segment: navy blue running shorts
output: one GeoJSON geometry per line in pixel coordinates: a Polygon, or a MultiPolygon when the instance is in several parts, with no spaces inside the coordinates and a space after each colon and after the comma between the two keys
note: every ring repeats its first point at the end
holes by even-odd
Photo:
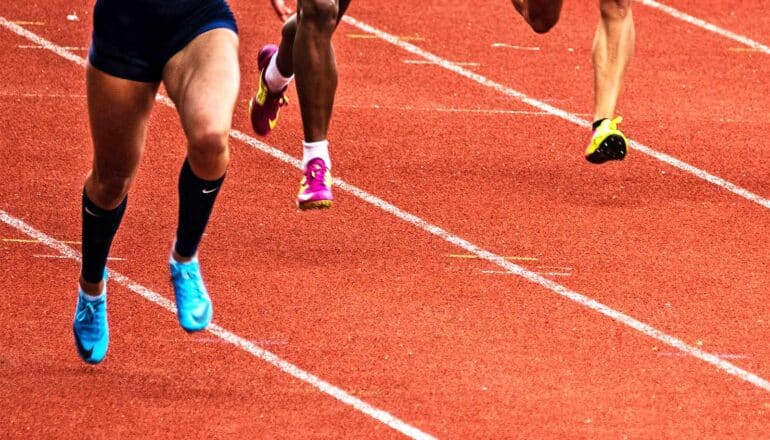
{"type": "Polygon", "coordinates": [[[143,82],[157,82],[161,80],[164,67],[170,58],[185,47],[198,35],[217,28],[226,28],[238,33],[235,19],[226,0],[97,0],[94,8],[92,41],[89,53],[89,62],[96,68],[108,74],[125,79],[143,82]]]}

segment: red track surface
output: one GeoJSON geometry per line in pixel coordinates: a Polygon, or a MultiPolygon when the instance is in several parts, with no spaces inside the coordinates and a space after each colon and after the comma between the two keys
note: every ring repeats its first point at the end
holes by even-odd
{"type": "MultiPolygon", "coordinates": [[[[338,189],[333,211],[301,214],[292,205],[298,170],[233,140],[233,163],[201,253],[218,324],[431,435],[450,438],[541,437],[562,438],[761,437],[770,432],[769,393],[529,282],[481,260],[450,257],[465,252],[338,189]]],[[[632,150],[626,162],[595,168],[581,159],[586,130],[543,114],[445,112],[438,109],[535,110],[436,66],[403,63],[418,58],[345,24],[335,37],[341,78],[331,136],[336,174],[399,207],[499,255],[537,258],[519,262],[532,270],[570,273],[552,279],[708,352],[726,355],[731,362],[764,378],[770,377],[769,235],[770,215],[765,208],[632,150]]],[[[84,432],[105,437],[391,437],[398,432],[209,334],[189,336],[178,327],[174,315],[111,282],[110,306],[113,337],[107,361],[96,368],[84,365],[76,356],[70,331],[78,265],[41,244],[11,241],[30,237],[0,222],[0,287],[4,293],[0,334],[0,432],[9,437],[75,437],[84,432]]],[[[766,54],[734,50],[740,45],[635,3],[639,45],[621,102],[625,130],[635,139],[765,196],[770,195],[766,133],[770,132],[770,60],[766,54]]],[[[90,155],[82,68],[47,50],[21,47],[32,43],[0,27],[0,160],[3,164],[0,208],[59,240],[79,240],[79,192],[90,155]]],[[[353,2],[351,16],[399,36],[420,37],[413,43],[451,61],[480,63],[469,69],[567,111],[586,114],[591,108],[590,41],[598,11],[568,1],[560,25],[546,37],[530,34],[506,2],[425,2],[416,10],[375,2],[353,2]],[[538,52],[491,47],[495,42],[540,47],[538,52]]],[[[165,262],[175,223],[175,182],[185,143],[173,110],[157,104],[145,158],[113,251],[110,267],[170,299],[165,262]]],[[[2,18],[37,23],[22,26],[62,46],[87,47],[90,28],[89,1],[74,7],[80,21],[66,21],[74,6],[63,0],[37,3],[9,0],[0,4],[2,18]]],[[[244,105],[257,80],[253,60],[260,44],[277,39],[280,29],[267,2],[231,1],[239,20],[244,78],[234,127],[250,134],[244,105]]],[[[765,37],[769,22],[760,7],[738,1],[674,1],[671,5],[755,39],[765,37]]],[[[301,132],[298,108],[292,103],[268,143],[296,156],[301,132]]]]}

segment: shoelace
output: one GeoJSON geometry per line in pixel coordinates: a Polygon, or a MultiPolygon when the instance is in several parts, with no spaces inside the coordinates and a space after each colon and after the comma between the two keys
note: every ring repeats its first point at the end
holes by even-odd
{"type": "Polygon", "coordinates": [[[278,96],[278,99],[273,100],[273,104],[268,107],[275,109],[276,110],[284,106],[288,105],[289,101],[285,93],[286,89],[284,89],[277,93],[271,92],[268,87],[268,100],[272,96],[278,96]]]}
{"type": "MultiPolygon", "coordinates": [[[[204,297],[204,293],[199,282],[200,278],[196,272],[192,272],[181,267],[180,272],[181,278],[185,280],[189,280],[193,282],[194,287],[193,291],[195,295],[186,295],[190,299],[201,299],[204,297]]],[[[186,289],[182,291],[187,291],[186,289]]]]}
{"type": "Polygon", "coordinates": [[[323,166],[317,163],[312,164],[314,165],[308,167],[305,174],[309,183],[316,180],[317,177],[322,177],[326,170],[325,170],[323,166]]]}
{"type": "Polygon", "coordinates": [[[78,312],[75,319],[79,322],[89,322],[87,323],[93,322],[94,317],[96,312],[95,311],[94,306],[92,302],[84,301],[85,304],[83,306],[78,312]]]}

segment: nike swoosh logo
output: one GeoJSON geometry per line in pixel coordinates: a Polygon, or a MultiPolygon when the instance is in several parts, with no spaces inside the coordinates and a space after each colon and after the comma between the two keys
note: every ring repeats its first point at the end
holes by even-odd
{"type": "Polygon", "coordinates": [[[77,334],[73,328],[75,343],[76,343],[76,347],[81,357],[87,360],[90,360],[93,353],[94,346],[89,349],[85,349],[85,348],[81,342],[80,339],[77,334]]]}
{"type": "Polygon", "coordinates": [[[99,218],[100,216],[94,213],[86,206],[84,208],[85,212],[94,217],[99,218]]]}
{"type": "Polygon", "coordinates": [[[220,187],[216,187],[214,188],[209,190],[203,189],[202,192],[204,194],[208,194],[212,193],[218,189],[220,187]]]}
{"type": "Polygon", "coordinates": [[[301,201],[307,201],[311,199],[314,195],[315,194],[311,194],[303,193],[302,194],[298,194],[298,199],[301,201]]]}
{"type": "Polygon", "coordinates": [[[210,305],[211,304],[206,304],[206,307],[203,308],[200,313],[193,313],[191,314],[194,320],[198,322],[202,322],[205,321],[209,313],[210,305]]]}

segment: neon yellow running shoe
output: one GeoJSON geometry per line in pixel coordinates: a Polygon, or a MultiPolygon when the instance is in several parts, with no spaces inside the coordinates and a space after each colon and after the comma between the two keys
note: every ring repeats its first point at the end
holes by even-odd
{"type": "Polygon", "coordinates": [[[585,152],[585,157],[587,161],[596,164],[601,164],[610,160],[623,160],[627,153],[627,140],[623,133],[618,129],[618,124],[622,123],[622,117],[619,116],[611,120],[607,119],[602,120],[599,126],[593,132],[591,142],[585,152]]]}

